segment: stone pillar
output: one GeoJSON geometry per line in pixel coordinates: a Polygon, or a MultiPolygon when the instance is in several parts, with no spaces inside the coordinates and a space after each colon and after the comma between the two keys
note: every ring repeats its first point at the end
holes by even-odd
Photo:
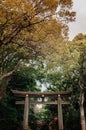
{"type": "Polygon", "coordinates": [[[24,113],[23,126],[23,130],[28,130],[28,120],[29,108],[29,98],[27,94],[25,98],[24,113]]]}
{"type": "Polygon", "coordinates": [[[63,121],[62,108],[62,103],[60,95],[58,95],[58,124],[59,130],[63,130],[63,121]]]}

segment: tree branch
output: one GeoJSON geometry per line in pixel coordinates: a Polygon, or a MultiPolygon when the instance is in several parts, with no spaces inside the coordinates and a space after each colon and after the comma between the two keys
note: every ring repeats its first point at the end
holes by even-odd
{"type": "Polygon", "coordinates": [[[0,77],[0,81],[4,79],[5,78],[9,77],[15,72],[18,67],[17,65],[14,69],[8,72],[0,77]]]}

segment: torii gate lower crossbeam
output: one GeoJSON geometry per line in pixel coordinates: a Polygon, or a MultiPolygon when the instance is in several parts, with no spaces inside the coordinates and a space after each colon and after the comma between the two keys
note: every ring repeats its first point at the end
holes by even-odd
{"type": "Polygon", "coordinates": [[[41,102],[32,102],[32,104],[54,104],[52,105],[57,104],[58,106],[58,122],[59,130],[63,130],[63,121],[62,108],[62,104],[69,104],[69,102],[66,102],[62,101],[61,96],[68,95],[70,95],[72,93],[70,92],[65,91],[67,92],[50,92],[52,93],[48,92],[40,93],[28,92],[24,92],[12,90],[13,94],[18,96],[25,97],[25,101],[17,101],[16,104],[24,104],[24,115],[23,126],[23,130],[28,130],[28,118],[29,110],[30,102],[29,101],[31,97],[39,97],[43,98],[48,97],[53,97],[57,98],[57,101],[53,102],[47,102],[49,101],[45,102],[44,100],[41,102]]]}

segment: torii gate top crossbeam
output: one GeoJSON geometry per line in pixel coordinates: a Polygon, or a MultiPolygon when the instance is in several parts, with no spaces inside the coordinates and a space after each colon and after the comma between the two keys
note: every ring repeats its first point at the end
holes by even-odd
{"type": "Polygon", "coordinates": [[[71,91],[57,92],[25,92],[14,90],[12,90],[12,93],[17,96],[24,97],[27,95],[32,98],[34,97],[38,97],[36,98],[41,97],[57,97],[59,95],[63,95],[61,96],[67,95],[71,95],[71,91]]]}

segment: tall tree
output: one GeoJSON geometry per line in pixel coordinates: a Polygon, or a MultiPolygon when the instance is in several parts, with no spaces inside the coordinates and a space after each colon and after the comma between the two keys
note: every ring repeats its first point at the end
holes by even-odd
{"type": "Polygon", "coordinates": [[[74,39],[76,45],[76,47],[78,42],[78,50],[80,54],[79,55],[79,61],[78,59],[79,67],[78,71],[79,73],[79,85],[80,95],[79,100],[80,110],[81,124],[81,129],[84,130],[86,129],[85,120],[84,105],[84,98],[85,84],[84,77],[86,73],[86,35],[80,34],[78,34],[74,39]]]}
{"type": "Polygon", "coordinates": [[[78,103],[79,103],[80,111],[81,125],[81,129],[84,130],[86,129],[85,126],[85,121],[84,104],[84,99],[85,101],[84,95],[86,87],[86,81],[85,83],[86,77],[85,79],[86,75],[86,35],[80,34],[78,34],[74,39],[72,42],[65,41],[64,43],[57,44],[57,46],[53,46],[53,49],[51,50],[55,50],[51,54],[47,56],[46,62],[48,66],[47,67],[49,75],[48,78],[51,78],[48,80],[51,85],[50,84],[49,89],[53,91],[58,90],[59,87],[61,87],[61,90],[63,89],[63,90],[67,89],[66,90],[72,89],[71,90],[75,91],[74,94],[74,95],[78,96],[77,104],[78,103]],[[60,82],[58,78],[58,81],[57,78],[58,76],[60,77],[61,78],[60,82]],[[57,75],[58,75],[57,77],[56,75],[55,77],[57,71],[58,72],[57,75]],[[62,88],[61,86],[63,86],[63,88],[62,88]],[[59,74],[60,72],[60,76],[59,75],[59,74]],[[68,86],[70,87],[67,87],[68,86]]]}
{"type": "MultiPolygon", "coordinates": [[[[40,32],[41,39],[42,40],[44,39],[44,35],[46,36],[48,35],[44,32],[47,28],[46,26],[44,30],[43,31],[43,27],[46,25],[49,25],[49,23],[51,23],[53,19],[56,19],[56,13],[58,13],[59,17],[57,20],[57,24],[55,25],[57,28],[57,30],[64,25],[61,19],[61,22],[60,20],[61,18],[65,19],[66,17],[66,21],[70,21],[74,20],[75,16],[75,13],[70,11],[70,7],[72,7],[72,1],[67,2],[67,0],[63,0],[65,1],[63,2],[56,0],[43,0],[45,1],[39,0],[40,1],[34,0],[29,1],[21,0],[18,1],[14,0],[13,1],[12,3],[11,0],[2,1],[2,0],[0,2],[0,18],[1,16],[0,23],[0,48],[2,49],[6,46],[15,44],[16,47],[17,45],[17,49],[22,47],[30,49],[29,50],[29,54],[37,52],[36,51],[36,44],[34,44],[34,42],[38,43],[40,39],[40,38],[37,38],[39,33],[37,32],[40,32]],[[64,9],[65,9],[65,16],[63,15],[61,15],[64,9]],[[21,40],[22,42],[24,44],[21,44],[21,40]],[[56,10],[59,8],[59,11],[56,10]],[[60,26],[59,25],[63,24],[60,26]],[[35,37],[34,35],[35,33],[35,37]],[[70,13],[67,13],[68,12],[70,13]]],[[[2,58],[4,61],[4,57],[6,58],[7,60],[7,51],[4,53],[6,56],[4,56],[1,54],[3,58],[2,58]]],[[[49,28],[47,33],[48,33],[52,34],[54,30],[53,28],[51,32],[49,28]]],[[[61,32],[57,31],[61,34],[63,32],[59,31],[61,32]]],[[[54,25],[52,24],[50,25],[52,26],[54,25]]],[[[23,51],[21,48],[21,52],[23,51]]],[[[37,49],[39,46],[38,44],[37,49]]],[[[2,62],[1,60],[0,62],[2,62]]],[[[56,20],[55,21],[56,23],[56,20]]],[[[56,34],[56,31],[55,32],[56,34]]]]}

